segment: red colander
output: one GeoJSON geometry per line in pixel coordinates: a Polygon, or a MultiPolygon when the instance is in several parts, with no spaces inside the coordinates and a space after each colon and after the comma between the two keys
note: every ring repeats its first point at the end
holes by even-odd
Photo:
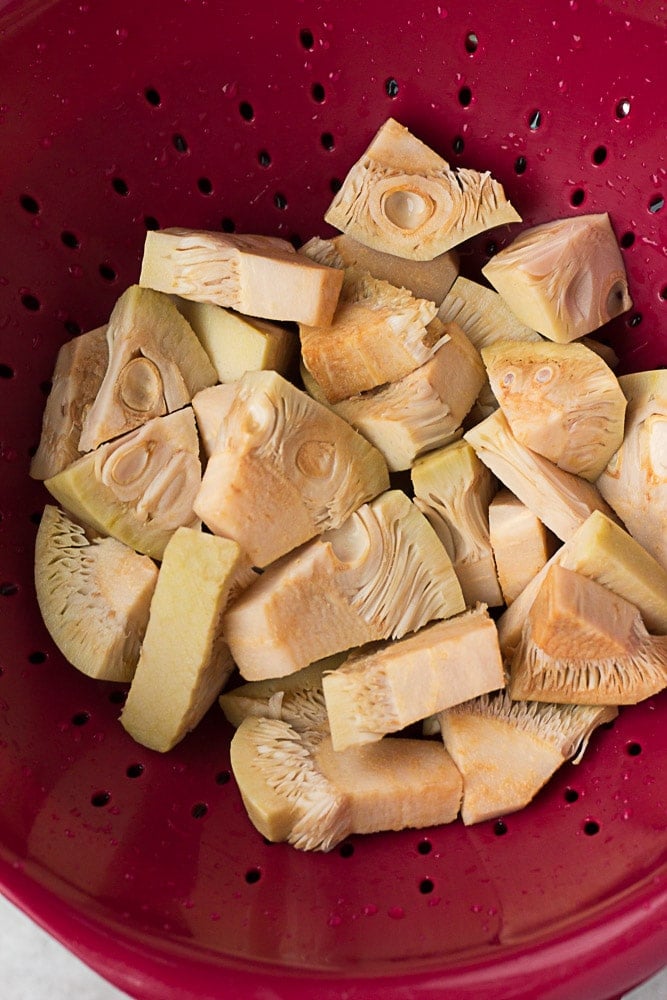
{"type": "MultiPolygon", "coordinates": [[[[614,725],[597,732],[581,765],[566,765],[527,809],[497,821],[353,838],[326,856],[266,843],[247,820],[229,764],[230,730],[216,705],[198,729],[165,757],[134,744],[117,721],[126,689],[80,676],[60,656],[41,622],[32,582],[35,529],[48,494],[27,475],[58,347],[71,336],[105,322],[118,295],[138,278],[145,229],[175,225],[277,235],[297,241],[328,233],[321,219],[339,183],[385,119],[392,115],[454,164],[494,172],[528,225],[568,215],[608,211],[623,251],[635,308],[603,331],[627,372],[667,363],[667,6],[650,0],[546,0],[542,4],[403,0],[372,2],[142,0],[0,0],[0,880],[4,893],[111,982],[138,998],[403,998],[597,1000],[619,994],[656,972],[667,960],[667,701],[664,695],[623,710],[614,725]]],[[[462,249],[462,270],[472,276],[520,227],[486,233],[462,249]]]]}

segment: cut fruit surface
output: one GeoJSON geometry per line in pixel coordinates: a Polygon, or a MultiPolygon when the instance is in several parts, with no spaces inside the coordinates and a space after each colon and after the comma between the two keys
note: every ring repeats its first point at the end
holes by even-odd
{"type": "Polygon", "coordinates": [[[509,606],[546,564],[558,547],[558,541],[533,512],[506,488],[502,488],[491,500],[488,511],[489,527],[489,537],[498,578],[505,604],[509,606]]]}

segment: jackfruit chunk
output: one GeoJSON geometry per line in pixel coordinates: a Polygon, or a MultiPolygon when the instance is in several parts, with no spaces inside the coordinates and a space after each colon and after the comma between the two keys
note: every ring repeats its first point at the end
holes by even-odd
{"type": "Polygon", "coordinates": [[[449,617],[465,609],[462,593],[447,553],[423,515],[401,491],[391,490],[358,509],[340,528],[333,529],[270,566],[225,615],[225,629],[229,645],[242,676],[249,681],[290,674],[316,660],[378,639],[398,638],[425,625],[429,621],[449,617]]]}
{"type": "Polygon", "coordinates": [[[331,325],[300,326],[302,360],[329,402],[333,403],[403,377],[430,359],[441,345],[446,334],[443,325],[435,320],[436,304],[423,299],[416,299],[407,291],[371,277],[368,273],[347,269],[338,307],[331,325]]]}
{"type": "Polygon", "coordinates": [[[499,619],[498,626],[501,648],[508,659],[512,655],[519,641],[523,624],[549,568],[556,563],[599,583],[637,607],[647,628],[654,633],[667,633],[667,572],[641,545],[619,526],[599,511],[594,511],[574,534],[552,557],[499,619]]]}
{"type": "Polygon", "coordinates": [[[460,441],[426,455],[414,464],[411,473],[416,505],[428,519],[452,560],[467,606],[474,606],[478,601],[492,606],[503,605],[503,599],[496,572],[489,532],[489,505],[497,487],[495,478],[490,471],[477,457],[472,447],[466,441],[460,441]]]}
{"type": "Polygon", "coordinates": [[[271,322],[242,315],[219,306],[206,302],[196,302],[174,296],[175,306],[190,325],[208,356],[216,371],[218,382],[225,383],[236,381],[246,372],[270,369],[286,374],[298,349],[298,339],[293,332],[271,322]]]}
{"type": "Polygon", "coordinates": [[[341,753],[334,752],[328,737],[321,733],[299,733],[284,720],[248,717],[241,723],[231,742],[231,765],[245,806],[253,824],[264,837],[274,842],[285,841],[302,850],[330,850],[351,834],[419,827],[452,821],[457,817],[461,796],[461,777],[443,747],[435,742],[400,739],[387,739],[369,746],[351,748],[341,753]]]}
{"type": "Polygon", "coordinates": [[[241,548],[231,540],[218,538],[195,529],[182,527],[178,529],[167,544],[150,610],[150,615],[137,667],[121,717],[122,726],[140,744],[160,752],[168,751],[196,726],[213,703],[232,672],[234,665],[221,628],[222,617],[236,572],[242,561],[241,548]]]}
{"type": "Polygon", "coordinates": [[[214,451],[221,429],[226,420],[237,393],[237,383],[222,383],[202,390],[193,397],[192,406],[201,440],[203,454],[208,459],[214,451]]]}
{"type": "Polygon", "coordinates": [[[601,494],[623,521],[627,529],[667,571],[667,370],[655,370],[621,376],[618,383],[628,400],[624,440],[596,483],[601,494]]]}
{"type": "Polygon", "coordinates": [[[417,299],[422,298],[439,305],[457,277],[459,270],[459,257],[457,251],[451,250],[427,261],[414,261],[373,249],[345,234],[340,234],[328,240],[313,237],[299,251],[318,263],[337,268],[355,268],[367,271],[375,278],[386,281],[399,288],[405,288],[417,299]]]}
{"type": "Polygon", "coordinates": [[[208,463],[193,508],[214,533],[234,538],[248,553],[256,566],[262,567],[328,528],[337,527],[357,508],[389,487],[387,466],[379,452],[343,420],[273,371],[246,373],[238,383],[222,429],[208,463]]]}
{"type": "Polygon", "coordinates": [[[81,452],[89,451],[103,443],[140,426],[148,420],[179,409],[190,402],[193,394],[216,382],[216,373],[199,341],[168,296],[135,285],[126,290],[117,301],[111,314],[107,330],[109,353],[108,367],[97,395],[84,420],[79,445],[81,452]]]}
{"type": "Polygon", "coordinates": [[[615,515],[592,483],[559,468],[551,462],[526,447],[516,440],[502,411],[498,410],[463,435],[483,463],[487,465],[500,481],[516,495],[561,540],[566,541],[595,509],[614,519],[615,515]]]}
{"type": "Polygon", "coordinates": [[[302,365],[302,375],[305,388],[313,397],[328,406],[357,430],[379,450],[384,457],[391,472],[409,469],[419,456],[453,441],[463,433],[462,422],[473,404],[485,377],[480,355],[455,323],[444,327],[444,342],[430,360],[397,381],[329,405],[320,388],[302,365]]]}
{"type": "Polygon", "coordinates": [[[154,418],[139,428],[83,456],[64,470],[45,481],[45,485],[57,501],[78,520],[103,534],[111,535],[133,548],[160,560],[169,537],[180,526],[197,526],[199,522],[193,510],[193,503],[201,481],[199,442],[192,409],[188,407],[163,417],[154,418]]]}
{"type": "Polygon", "coordinates": [[[458,324],[472,343],[479,351],[499,341],[539,342],[542,338],[536,331],[522,323],[509,308],[504,300],[497,292],[466,277],[459,275],[440,305],[437,315],[445,323],[454,322],[458,324]]]}
{"type": "Polygon", "coordinates": [[[241,313],[271,320],[301,322],[313,325],[325,325],[331,322],[339,295],[343,277],[338,269],[322,266],[298,254],[288,241],[267,236],[227,234],[175,228],[146,233],[140,280],[140,285],[185,298],[234,309],[241,313]]]}
{"type": "Polygon", "coordinates": [[[31,461],[29,473],[33,479],[43,480],[55,475],[80,457],[79,440],[84,419],[88,410],[93,403],[103,379],[108,364],[108,349],[106,337],[106,325],[77,336],[63,345],[59,350],[52,378],[52,387],[46,402],[39,445],[31,461]]]}
{"type": "Polygon", "coordinates": [[[491,500],[488,511],[489,538],[504,602],[508,607],[513,602],[553,555],[558,546],[558,541],[533,512],[507,489],[503,487],[491,500]]]}
{"type": "Polygon", "coordinates": [[[149,607],[158,574],[157,566],[146,556],[142,556],[113,538],[89,538],[84,530],[57,507],[46,504],[37,534],[35,554],[35,581],[37,598],[43,620],[53,640],[70,663],[80,671],[94,678],[119,682],[130,681],[134,673],[149,614],[149,607]]]}
{"type": "Polygon", "coordinates": [[[481,173],[468,169],[452,169],[447,162],[393,119],[389,118],[380,129],[361,158],[350,170],[325,215],[326,222],[374,249],[415,260],[430,260],[477,234],[492,227],[522,220],[505,196],[502,186],[487,172],[481,173]]]}
{"type": "Polygon", "coordinates": [[[622,256],[607,213],[602,213],[555,220],[526,230],[488,262],[481,272],[500,294],[521,321],[553,341],[566,343],[591,332],[632,307],[622,256]]]}
{"type": "Polygon", "coordinates": [[[402,639],[372,645],[351,653],[337,670],[324,674],[322,681],[333,749],[339,751],[356,744],[370,743],[453,705],[504,686],[503,668],[495,625],[484,607],[457,617],[431,624],[402,639]]]}
{"type": "Polygon", "coordinates": [[[537,343],[498,342],[481,350],[491,386],[516,440],[549,460],[562,469],[594,482],[623,441],[626,401],[616,376],[599,356],[580,343],[560,344],[543,341],[537,343]]]}
{"type": "Polygon", "coordinates": [[[513,701],[505,691],[484,696],[441,712],[439,718],[442,737],[446,748],[463,776],[463,800],[461,816],[465,826],[513,812],[526,806],[566,759],[574,758],[578,762],[594,729],[603,723],[614,719],[618,713],[616,707],[542,704],[538,702],[513,701]]]}
{"type": "Polygon", "coordinates": [[[667,636],[655,637],[649,635],[635,606],[594,581],[555,564],[549,570],[537,594],[523,628],[521,641],[512,660],[510,694],[513,699],[527,699],[560,703],[616,705],[634,704],[657,693],[667,686],[667,636]]]}

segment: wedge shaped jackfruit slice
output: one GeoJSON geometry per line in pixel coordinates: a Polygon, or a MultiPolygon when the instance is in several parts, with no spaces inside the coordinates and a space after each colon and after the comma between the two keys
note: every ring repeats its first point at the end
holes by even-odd
{"type": "Polygon", "coordinates": [[[237,383],[222,383],[202,390],[193,397],[192,406],[201,440],[203,454],[207,460],[214,451],[221,429],[226,420],[237,393],[237,383]]]}
{"type": "Polygon", "coordinates": [[[616,707],[543,704],[539,702],[512,701],[506,691],[484,696],[449,709],[439,715],[442,738],[447,749],[463,777],[463,800],[461,815],[465,826],[513,812],[525,807],[565,761],[571,758],[580,759],[594,728],[615,718],[618,713],[616,707]]]}
{"type": "Polygon", "coordinates": [[[504,602],[508,607],[546,564],[558,547],[558,541],[533,512],[506,488],[502,488],[491,500],[488,510],[489,538],[504,602]]]}
{"type": "Polygon", "coordinates": [[[160,752],[168,751],[196,726],[213,703],[235,667],[221,628],[222,617],[237,570],[243,561],[240,547],[231,540],[218,538],[195,529],[182,527],[176,530],[166,547],[150,609],[150,613],[138,663],[121,716],[121,724],[138,743],[160,752]]]}
{"type": "Polygon", "coordinates": [[[244,679],[257,680],[290,674],[316,660],[379,639],[398,638],[425,625],[429,621],[449,617],[465,609],[462,592],[447,553],[423,515],[401,491],[391,490],[358,509],[338,529],[333,529],[270,566],[225,615],[225,629],[230,648],[244,679]]]}
{"type": "Polygon", "coordinates": [[[44,623],[57,646],[70,663],[80,671],[94,678],[119,682],[129,681],[134,674],[149,615],[149,608],[158,575],[156,563],[112,538],[89,537],[81,527],[55,506],[46,504],[37,534],[35,554],[35,581],[37,598],[44,623]]]}
{"type": "Polygon", "coordinates": [[[500,184],[488,174],[468,169],[452,169],[449,164],[391,117],[382,126],[361,158],[351,169],[325,215],[325,221],[370,247],[414,260],[430,260],[477,234],[497,225],[520,221],[520,217],[508,201],[500,184]]]}
{"type": "Polygon", "coordinates": [[[533,603],[523,628],[521,641],[512,661],[509,691],[512,698],[561,703],[604,705],[634,704],[657,693],[667,686],[667,636],[650,636],[636,607],[596,582],[556,564],[550,568],[533,603]]]}
{"type": "Polygon", "coordinates": [[[44,480],[58,473],[80,457],[79,442],[84,419],[95,398],[102,383],[108,362],[108,350],[105,325],[75,337],[60,348],[52,378],[52,386],[44,411],[39,446],[31,461],[30,474],[34,479],[44,480]]]}
{"type": "Polygon", "coordinates": [[[84,420],[79,445],[81,452],[89,451],[101,444],[142,425],[148,420],[179,409],[190,402],[193,394],[217,381],[216,373],[197,337],[168,296],[135,285],[126,290],[117,301],[111,314],[107,330],[109,353],[108,367],[97,395],[84,420]]]}
{"type": "Polygon", "coordinates": [[[623,442],[599,477],[596,484],[601,494],[623,521],[627,529],[667,571],[667,370],[654,370],[620,376],[619,383],[628,401],[623,442]]]}
{"type": "Polygon", "coordinates": [[[626,400],[615,375],[598,355],[580,343],[561,344],[542,341],[538,343],[497,342],[481,351],[493,392],[498,400],[516,440],[554,463],[560,468],[594,482],[623,441],[626,400]]]}
{"type": "Polygon", "coordinates": [[[45,481],[45,486],[58,502],[78,520],[100,532],[117,538],[136,550],[159,560],[170,537],[178,526],[195,527],[199,522],[193,510],[193,503],[201,482],[199,442],[192,409],[188,407],[166,416],[155,418],[137,429],[83,456],[64,470],[45,481]]]}
{"type": "Polygon", "coordinates": [[[516,440],[502,411],[498,410],[463,435],[483,463],[487,465],[500,481],[516,495],[561,540],[566,541],[595,509],[615,520],[615,515],[592,483],[562,469],[516,440]]]}
{"type": "Polygon", "coordinates": [[[415,299],[408,291],[372,277],[369,273],[347,268],[338,308],[331,324],[316,326],[300,325],[301,354],[304,365],[318,384],[328,401],[332,403],[401,378],[429,360],[443,342],[444,328],[440,322],[435,323],[436,305],[424,299],[415,299]]]}
{"type": "Polygon", "coordinates": [[[213,532],[236,539],[257,566],[263,567],[326,529],[337,527],[357,508],[389,487],[387,464],[378,451],[343,420],[284,379],[277,372],[247,372],[237,384],[235,397],[225,418],[223,430],[210,457],[193,508],[213,532]]]}
{"type": "Polygon", "coordinates": [[[458,703],[503,687],[505,682],[496,628],[484,606],[448,620],[429,624],[417,632],[397,640],[370,645],[350,654],[339,668],[324,675],[322,682],[333,749],[339,751],[353,745],[369,743],[458,703]]]}
{"type": "Polygon", "coordinates": [[[602,213],[555,220],[524,231],[508,246],[491,259],[481,271],[521,321],[553,341],[565,343],[586,335],[632,307],[622,256],[607,213],[602,213]]]}
{"type": "Polygon", "coordinates": [[[140,285],[196,301],[207,302],[236,310],[241,313],[270,320],[301,322],[314,325],[331,323],[342,283],[342,274],[338,269],[322,266],[298,254],[288,241],[267,236],[218,233],[177,228],[147,232],[140,278],[140,285]]]}
{"type": "Polygon", "coordinates": [[[411,472],[416,506],[424,513],[448,551],[461,585],[466,604],[473,607],[478,601],[491,606],[500,606],[503,601],[494,561],[489,532],[489,505],[497,487],[495,478],[488,468],[478,459],[471,445],[464,441],[459,441],[426,455],[415,463],[411,472]]]}

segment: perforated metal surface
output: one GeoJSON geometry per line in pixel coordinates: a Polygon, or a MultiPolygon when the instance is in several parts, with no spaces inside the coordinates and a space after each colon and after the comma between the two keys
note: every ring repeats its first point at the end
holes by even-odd
{"type": "MultiPolygon", "coordinates": [[[[567,214],[608,210],[624,251],[635,307],[607,330],[626,371],[667,364],[665,159],[667,14],[664,3],[576,0],[541,5],[401,3],[213,3],[166,0],[160,5],[46,2],[0,3],[0,194],[3,224],[0,251],[0,859],[4,890],[118,985],[141,997],[253,995],[386,996],[603,998],[628,988],[667,961],[665,865],[667,705],[664,695],[624,712],[612,727],[598,733],[582,765],[567,765],[528,809],[498,822],[351,839],[330,855],[307,856],[282,845],[267,845],[248,822],[229,768],[229,729],[216,708],[197,731],[165,758],[134,745],[117,722],[124,689],[88,681],[63,662],[40,621],[32,584],[33,539],[46,492],[26,475],[57,350],[70,335],[103,323],[120,291],[137,279],[145,229],[176,224],[305,238],[327,232],[321,220],[337,184],[387,116],[396,117],[453,163],[495,172],[528,225],[567,214]]],[[[517,228],[485,234],[465,249],[462,267],[471,275],[517,228]]]]}

